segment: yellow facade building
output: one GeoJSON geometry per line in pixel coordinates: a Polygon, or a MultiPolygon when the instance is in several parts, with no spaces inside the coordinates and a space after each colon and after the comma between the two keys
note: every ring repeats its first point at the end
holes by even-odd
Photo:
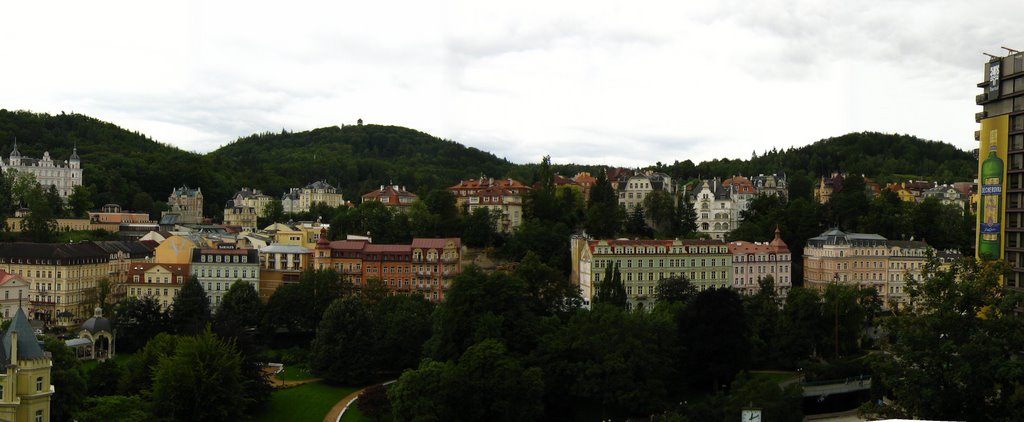
{"type": "Polygon", "coordinates": [[[19,309],[16,313],[11,324],[4,335],[0,355],[0,361],[5,369],[0,374],[0,420],[10,421],[50,422],[51,398],[55,391],[51,381],[51,373],[52,361],[49,353],[41,348],[25,313],[19,309]]]}

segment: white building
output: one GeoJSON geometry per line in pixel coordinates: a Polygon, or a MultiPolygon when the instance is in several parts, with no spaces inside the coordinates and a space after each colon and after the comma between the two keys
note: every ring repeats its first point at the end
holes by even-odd
{"type": "Polygon", "coordinates": [[[707,233],[712,239],[721,240],[725,238],[725,234],[735,229],[738,224],[739,218],[737,209],[728,189],[717,179],[700,181],[690,193],[690,197],[696,214],[697,231],[701,233],[707,233]]]}
{"type": "Polygon", "coordinates": [[[673,194],[675,190],[672,178],[666,174],[662,173],[647,171],[647,172],[630,175],[624,175],[619,178],[617,182],[613,185],[619,197],[618,201],[619,205],[625,208],[627,212],[631,211],[638,205],[642,206],[648,194],[658,190],[673,194]]]}
{"type": "Polygon", "coordinates": [[[314,203],[322,203],[332,207],[337,207],[344,204],[343,194],[337,192],[337,189],[325,181],[317,181],[302,188],[291,188],[289,192],[285,193],[282,198],[282,208],[285,213],[297,213],[308,212],[314,203]]]}
{"type": "Polygon", "coordinates": [[[55,186],[60,196],[66,201],[68,197],[73,191],[74,187],[82,185],[82,171],[80,159],[77,153],[77,146],[73,150],[72,155],[63,163],[53,161],[48,152],[44,152],[42,159],[35,159],[22,157],[15,142],[8,161],[0,160],[0,167],[4,172],[12,170],[33,175],[38,183],[44,187],[55,186]]]}
{"type": "Polygon", "coordinates": [[[211,309],[216,309],[221,302],[224,295],[235,281],[240,280],[250,284],[255,291],[259,294],[259,279],[260,269],[259,252],[255,249],[228,249],[198,248],[193,251],[191,266],[192,273],[203,286],[209,300],[211,309]]]}

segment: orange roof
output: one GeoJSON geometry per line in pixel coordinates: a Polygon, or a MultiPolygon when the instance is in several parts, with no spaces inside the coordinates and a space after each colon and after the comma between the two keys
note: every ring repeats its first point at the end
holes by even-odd
{"type": "Polygon", "coordinates": [[[451,190],[474,189],[482,189],[492,187],[496,187],[508,189],[529,189],[529,187],[518,181],[510,178],[504,179],[482,179],[478,180],[474,179],[464,180],[458,184],[447,188],[451,190]]]}
{"type": "Polygon", "coordinates": [[[20,279],[20,280],[24,281],[23,277],[19,275],[0,270],[0,285],[4,285],[12,280],[20,279]]]}

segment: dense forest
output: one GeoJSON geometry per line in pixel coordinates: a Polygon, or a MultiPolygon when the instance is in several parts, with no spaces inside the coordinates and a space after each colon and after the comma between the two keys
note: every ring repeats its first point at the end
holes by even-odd
{"type": "MultiPolygon", "coordinates": [[[[75,144],[82,159],[86,185],[91,188],[94,204],[119,203],[127,208],[158,213],[162,202],[174,186],[189,185],[203,188],[207,216],[219,217],[224,201],[244,185],[277,197],[291,187],[299,187],[322,178],[340,189],[350,201],[382,184],[393,182],[421,194],[451,185],[462,179],[482,176],[514,177],[530,184],[538,179],[539,163],[513,163],[484,151],[407,128],[377,125],[345,125],[299,132],[263,133],[242,137],[206,155],[187,152],[111,124],[80,114],[53,115],[23,111],[0,110],[0,156],[7,157],[15,139],[19,139],[19,150],[27,157],[39,157],[46,150],[57,160],[66,160],[75,144]]],[[[945,182],[973,180],[977,164],[971,154],[944,143],[924,140],[912,136],[864,132],[826,139],[800,148],[755,152],[750,160],[717,159],[696,164],[684,157],[670,164],[658,162],[649,166],[684,181],[702,177],[722,177],[785,172],[791,179],[791,192],[795,197],[809,196],[811,187],[820,176],[834,171],[862,174],[879,182],[914,178],[945,182]]],[[[554,164],[552,170],[568,177],[580,171],[598,172],[602,165],[554,164]]]]}

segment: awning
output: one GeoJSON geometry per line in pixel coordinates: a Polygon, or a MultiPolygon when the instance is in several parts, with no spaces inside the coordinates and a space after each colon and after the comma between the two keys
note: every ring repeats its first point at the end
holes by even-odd
{"type": "Polygon", "coordinates": [[[92,343],[91,341],[85,338],[78,338],[65,341],[65,346],[73,348],[82,346],[91,345],[92,343]]]}

